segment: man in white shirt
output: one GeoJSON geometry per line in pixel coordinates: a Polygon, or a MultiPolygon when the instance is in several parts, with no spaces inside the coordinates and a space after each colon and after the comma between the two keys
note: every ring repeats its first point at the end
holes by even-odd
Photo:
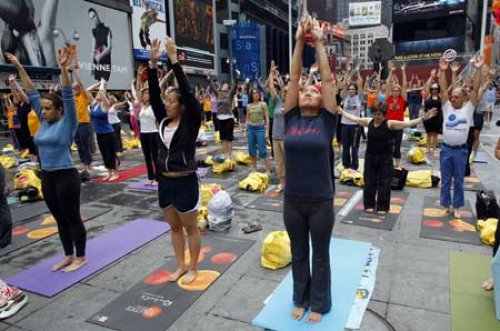
{"type": "Polygon", "coordinates": [[[448,93],[448,85],[446,75],[449,65],[442,57],[439,64],[440,70],[440,86],[443,116],[443,139],[440,157],[441,179],[441,187],[440,202],[444,209],[446,215],[450,213],[450,208],[453,207],[453,214],[455,218],[460,218],[459,208],[464,205],[464,191],[463,187],[467,158],[467,140],[469,128],[473,121],[474,110],[478,102],[478,93],[480,82],[481,67],[484,65],[484,59],[478,57],[475,61],[476,72],[473,83],[473,88],[469,96],[469,101],[466,101],[466,93],[462,87],[454,88],[449,98],[448,93]],[[453,190],[453,201],[451,195],[451,188],[452,180],[454,185],[453,190]]]}

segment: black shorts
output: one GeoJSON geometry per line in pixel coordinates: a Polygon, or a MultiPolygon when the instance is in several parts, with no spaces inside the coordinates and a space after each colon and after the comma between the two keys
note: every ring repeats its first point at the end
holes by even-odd
{"type": "Polygon", "coordinates": [[[219,120],[219,125],[218,123],[219,128],[220,138],[221,141],[233,141],[234,139],[233,130],[234,132],[234,120],[235,119],[232,118],[224,120],[219,120]]]}
{"type": "Polygon", "coordinates": [[[160,208],[165,209],[171,207],[175,207],[178,211],[183,213],[192,211],[198,209],[200,204],[200,182],[196,173],[195,173],[182,177],[170,178],[159,174],[158,188],[159,204],[160,208]]]}
{"type": "Polygon", "coordinates": [[[484,123],[484,114],[483,114],[476,112],[475,112],[473,117],[474,127],[476,130],[481,131],[483,127],[484,123]]]}

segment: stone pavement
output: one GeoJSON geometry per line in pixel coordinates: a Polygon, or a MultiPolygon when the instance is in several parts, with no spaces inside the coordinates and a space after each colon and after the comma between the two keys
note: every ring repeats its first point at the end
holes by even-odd
{"type": "MultiPolygon", "coordinates": [[[[491,255],[491,247],[424,239],[419,237],[423,197],[430,195],[438,197],[438,189],[406,189],[410,196],[393,231],[385,231],[344,224],[337,218],[333,236],[371,242],[382,250],[376,285],[369,308],[380,315],[393,325],[396,330],[428,330],[445,331],[450,329],[449,256],[449,251],[463,251],[491,255]]],[[[247,209],[242,205],[256,196],[239,191],[232,228],[227,235],[257,240],[255,244],[232,266],[171,326],[168,330],[258,330],[251,325],[251,321],[261,309],[265,300],[288,272],[289,268],[276,271],[268,271],[260,267],[260,252],[262,242],[268,232],[284,229],[281,213],[247,209]],[[257,220],[263,225],[263,231],[246,235],[240,230],[243,222],[257,220]]],[[[0,330],[49,330],[53,331],[82,330],[105,330],[101,327],[84,322],[87,318],[131,287],[174,255],[169,236],[164,235],[58,295],[49,299],[29,293],[30,303],[13,318],[0,323],[0,330]]],[[[51,256],[61,251],[58,236],[53,236],[0,258],[0,278],[6,278],[37,263],[41,259],[51,256]]],[[[125,206],[114,206],[111,212],[86,223],[89,239],[131,220],[139,218],[158,219],[162,215],[152,202],[141,209],[125,206]]],[[[500,134],[500,127],[484,128],[481,148],[489,154],[488,164],[474,164],[474,169],[487,188],[500,192],[499,161],[492,158],[493,149],[500,134]]],[[[360,330],[381,331],[390,330],[380,318],[367,310],[360,330]]],[[[466,196],[474,206],[475,200],[473,192],[466,192],[466,196]]],[[[233,187],[229,191],[235,195],[238,189],[233,187]]]]}

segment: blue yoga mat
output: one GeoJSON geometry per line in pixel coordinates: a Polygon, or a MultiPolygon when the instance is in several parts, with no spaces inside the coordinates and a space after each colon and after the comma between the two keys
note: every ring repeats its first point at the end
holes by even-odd
{"type": "Polygon", "coordinates": [[[332,238],[330,246],[330,258],[332,273],[332,284],[331,288],[332,296],[332,309],[329,313],[324,315],[320,323],[313,325],[306,322],[308,311],[301,321],[294,320],[290,317],[290,313],[294,307],[292,300],[292,274],[290,271],[277,288],[272,296],[259,314],[251,323],[254,325],[261,328],[279,331],[280,330],[308,330],[343,331],[345,327],[361,280],[362,272],[365,266],[369,252],[371,247],[371,243],[332,238]]]}
{"type": "Polygon", "coordinates": [[[67,273],[60,271],[52,272],[51,267],[63,258],[63,253],[43,261],[29,269],[25,270],[5,280],[10,284],[31,292],[47,297],[52,297],[110,264],[170,230],[169,225],[164,222],[140,219],[128,223],[110,231],[94,239],[88,241],[86,254],[89,263],[76,271],[67,273]]]}

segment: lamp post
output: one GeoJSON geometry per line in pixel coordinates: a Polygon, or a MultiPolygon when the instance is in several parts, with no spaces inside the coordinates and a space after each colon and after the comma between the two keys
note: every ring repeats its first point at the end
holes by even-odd
{"type": "Polygon", "coordinates": [[[237,63],[237,60],[231,57],[230,59],[226,59],[226,63],[229,64],[230,68],[230,73],[231,81],[233,81],[234,77],[234,67],[237,63]]]}
{"type": "MultiPolygon", "coordinates": [[[[52,33],[55,37],[61,36],[66,47],[68,47],[70,52],[69,54],[71,58],[71,64],[73,63],[76,58],[77,53],[76,48],[76,43],[71,44],[68,40],[65,33],[61,29],[57,28],[53,28],[52,33]]],[[[78,33],[77,30],[70,30],[70,35],[73,41],[77,42],[80,38],[78,33]]],[[[72,75],[73,69],[71,65],[70,67],[71,77],[72,75]]]]}
{"type": "Polygon", "coordinates": [[[227,27],[228,29],[228,40],[229,46],[228,44],[229,52],[229,57],[226,62],[230,64],[230,78],[232,82],[234,77],[233,72],[233,61],[234,61],[232,51],[232,26],[237,23],[237,21],[232,19],[226,19],[228,20],[223,20],[223,25],[227,27]]]}

